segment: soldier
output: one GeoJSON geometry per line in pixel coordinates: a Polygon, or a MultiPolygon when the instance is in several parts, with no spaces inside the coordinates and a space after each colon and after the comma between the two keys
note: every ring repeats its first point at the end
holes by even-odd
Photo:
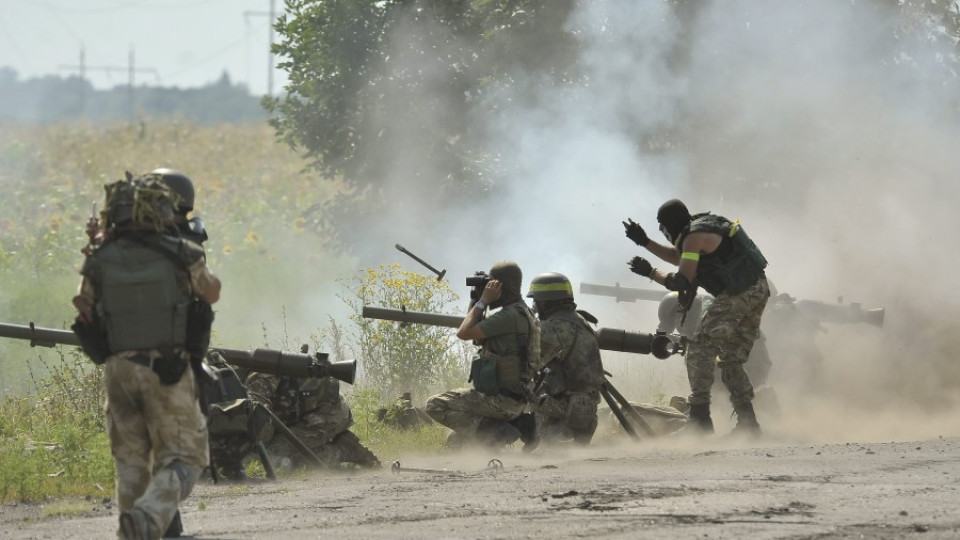
{"type": "Polygon", "coordinates": [[[81,269],[82,279],[73,303],[79,313],[74,329],[92,360],[104,364],[107,399],[106,412],[110,442],[116,469],[116,496],[120,512],[118,537],[130,539],[158,539],[177,514],[179,503],[187,497],[208,461],[207,427],[198,402],[198,393],[187,347],[193,331],[186,316],[188,304],[196,297],[212,304],[220,298],[221,282],[206,266],[202,247],[177,236],[173,228],[175,196],[156,174],[128,178],[106,186],[107,198],[103,214],[104,233],[101,242],[90,251],[81,269]]]}
{"type": "Polygon", "coordinates": [[[405,392],[391,403],[389,407],[383,407],[378,410],[378,420],[386,425],[403,430],[413,429],[422,426],[432,425],[433,421],[424,410],[413,406],[411,393],[405,392]]]}
{"type": "Polygon", "coordinates": [[[535,417],[526,410],[532,385],[531,375],[540,369],[540,335],[538,322],[522,299],[522,271],[516,263],[504,261],[492,267],[475,304],[471,305],[457,333],[459,339],[476,341],[481,347],[471,366],[472,388],[458,388],[431,397],[426,404],[426,412],[437,422],[453,430],[446,441],[453,449],[473,442],[499,449],[520,439],[532,449],[539,443],[535,417]],[[487,307],[500,310],[484,318],[487,307]]]}
{"type": "MultiPolygon", "coordinates": [[[[325,467],[336,468],[342,463],[353,463],[363,467],[378,467],[381,461],[360,442],[357,436],[348,429],[354,424],[350,408],[339,391],[339,381],[332,377],[299,378],[254,372],[246,378],[245,385],[252,400],[268,408],[318,457],[325,467]]],[[[278,464],[296,466],[311,463],[285,438],[277,432],[271,423],[262,431],[269,453],[279,458],[278,464]]]]}
{"type": "Polygon", "coordinates": [[[686,357],[687,374],[690,385],[690,425],[704,433],[713,433],[713,424],[710,415],[710,396],[716,365],[720,367],[721,379],[727,388],[738,420],[735,431],[759,435],[760,429],[753,406],[754,390],[749,377],[743,367],[758,336],[761,318],[770,293],[764,271],[767,261],[739,224],[718,215],[703,213],[692,216],[681,201],[673,198],[660,206],[657,216],[661,231],[670,243],[665,246],[649,239],[642,227],[629,219],[623,223],[627,237],[663,260],[678,265],[678,272],[665,273],[657,270],[643,257],[635,257],[628,262],[631,271],[677,291],[681,305],[688,307],[695,297],[697,288],[701,286],[715,298],[704,310],[699,327],[689,342],[686,357]]]}
{"type": "Polygon", "coordinates": [[[535,411],[541,424],[541,436],[548,441],[572,440],[581,445],[589,444],[597,427],[597,408],[601,399],[600,390],[605,381],[599,347],[594,331],[584,317],[576,311],[572,286],[567,277],[559,273],[544,273],[535,277],[531,282],[527,297],[533,298],[541,329],[541,357],[545,365],[541,373],[535,395],[535,411]]]}
{"type": "Polygon", "coordinates": [[[227,363],[218,351],[212,350],[206,354],[205,362],[209,370],[216,374],[216,379],[201,386],[208,408],[208,426],[210,443],[211,469],[215,468],[221,477],[233,481],[245,481],[249,479],[245,470],[244,460],[256,451],[256,444],[264,440],[270,420],[265,411],[252,400],[243,384],[243,379],[246,372],[227,363]]]}

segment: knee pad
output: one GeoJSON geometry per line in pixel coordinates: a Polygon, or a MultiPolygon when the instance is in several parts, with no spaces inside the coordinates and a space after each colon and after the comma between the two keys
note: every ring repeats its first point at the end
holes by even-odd
{"type": "Polygon", "coordinates": [[[448,408],[446,404],[443,400],[435,398],[429,398],[426,403],[424,409],[427,415],[436,420],[438,419],[438,415],[442,415],[448,408]]]}

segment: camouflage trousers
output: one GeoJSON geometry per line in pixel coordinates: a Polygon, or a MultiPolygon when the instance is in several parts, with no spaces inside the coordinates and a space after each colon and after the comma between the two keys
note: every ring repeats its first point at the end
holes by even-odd
{"type": "MultiPolygon", "coordinates": [[[[354,424],[349,405],[341,399],[335,402],[325,403],[318,409],[304,415],[293,426],[288,426],[291,432],[311,450],[320,460],[324,467],[334,468],[343,463],[353,463],[365,466],[371,466],[380,461],[371,451],[362,445],[357,437],[348,429],[354,424]]],[[[267,446],[268,452],[273,459],[288,459],[294,466],[315,465],[314,461],[305,455],[281,433],[274,429],[274,433],[267,446]]]]}
{"type": "Polygon", "coordinates": [[[572,439],[579,443],[586,444],[590,442],[598,424],[598,405],[601,399],[599,391],[570,393],[554,396],[547,396],[538,401],[534,411],[541,423],[541,435],[544,441],[562,441],[572,439]]]}
{"type": "Polygon", "coordinates": [[[200,410],[193,372],[188,367],[178,383],[162,386],[156,373],[150,368],[125,359],[122,354],[110,357],[105,364],[105,374],[107,395],[106,412],[110,443],[116,469],[116,497],[119,510],[123,512],[135,508],[143,511],[147,518],[152,537],[157,538],[165,531],[178,509],[178,504],[188,496],[201,472],[208,464],[208,436],[206,422],[200,410]]]}
{"type": "Polygon", "coordinates": [[[689,404],[709,404],[711,388],[715,379],[714,370],[719,367],[721,379],[729,391],[731,403],[735,406],[750,403],[754,396],[753,386],[744,368],[754,343],[758,337],[761,317],[770,294],[766,278],[761,277],[757,283],[738,295],[719,294],[702,314],[699,328],[689,343],[685,360],[691,392],[689,404]]]}
{"type": "Polygon", "coordinates": [[[488,418],[507,421],[512,420],[524,412],[526,407],[525,403],[502,395],[492,396],[484,394],[472,388],[459,388],[433,396],[427,400],[425,411],[432,419],[465,437],[473,436],[482,420],[488,418]]]}

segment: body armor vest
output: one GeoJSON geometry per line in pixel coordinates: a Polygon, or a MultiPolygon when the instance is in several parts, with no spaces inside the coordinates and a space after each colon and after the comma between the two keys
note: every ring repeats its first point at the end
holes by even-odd
{"type": "Polygon", "coordinates": [[[497,354],[483,347],[479,355],[472,363],[470,378],[476,390],[489,395],[503,394],[516,399],[526,399],[528,391],[532,389],[531,374],[539,370],[540,360],[540,328],[538,322],[524,302],[518,301],[501,309],[514,309],[517,313],[517,344],[520,352],[518,356],[497,354]]]}
{"type": "Polygon", "coordinates": [[[574,311],[557,313],[552,316],[564,321],[564,323],[573,327],[572,333],[574,337],[568,346],[568,350],[560,362],[560,366],[565,384],[565,390],[571,392],[590,392],[597,391],[605,381],[601,357],[594,331],[583,317],[574,311]]]}
{"type": "Polygon", "coordinates": [[[181,347],[185,344],[187,325],[187,308],[191,298],[178,282],[178,278],[187,280],[185,268],[176,266],[174,260],[178,258],[178,238],[158,236],[153,238],[149,246],[125,237],[104,245],[93,254],[101,269],[101,285],[96,308],[106,333],[111,353],[128,350],[161,349],[181,347]],[[166,249],[170,253],[162,253],[160,249],[166,249]]]}
{"type": "Polygon", "coordinates": [[[767,262],[763,255],[738,222],[732,222],[722,216],[706,213],[693,216],[690,224],[677,241],[677,245],[681,246],[687,234],[697,232],[706,232],[718,234],[722,237],[721,243],[713,253],[701,255],[697,271],[697,283],[714,296],[724,292],[733,295],[739,294],[754,284],[763,275],[767,262]]]}

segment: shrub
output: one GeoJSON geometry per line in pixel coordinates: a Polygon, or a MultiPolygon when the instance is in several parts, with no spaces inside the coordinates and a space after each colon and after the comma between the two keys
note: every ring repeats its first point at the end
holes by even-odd
{"type": "Polygon", "coordinates": [[[441,313],[459,298],[447,282],[414,272],[402,270],[399,265],[382,266],[361,271],[351,280],[338,280],[345,291],[339,295],[353,312],[349,317],[354,326],[353,340],[358,353],[365,380],[389,397],[409,392],[416,396],[422,396],[438,388],[464,382],[467,370],[467,346],[454,337],[451,328],[417,324],[402,324],[390,321],[366,319],[362,317],[362,306],[368,305],[427,312],[441,313]]]}

